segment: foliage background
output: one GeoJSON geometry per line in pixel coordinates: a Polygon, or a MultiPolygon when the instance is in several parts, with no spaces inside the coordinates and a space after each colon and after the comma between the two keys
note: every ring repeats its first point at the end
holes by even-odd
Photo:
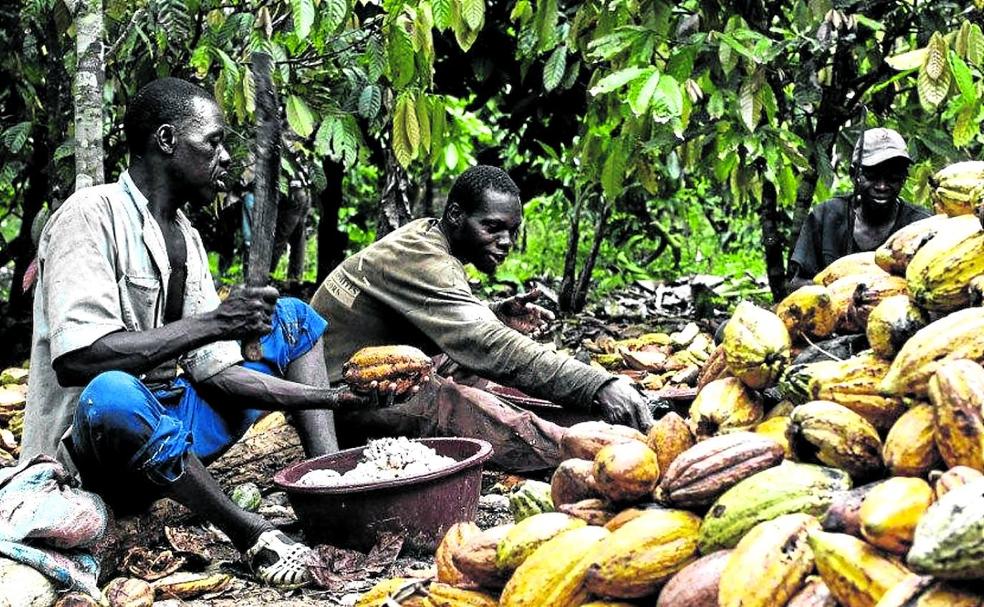
{"type": "MultiPolygon", "coordinates": [[[[527,219],[519,250],[504,265],[497,280],[518,285],[536,276],[555,280],[565,310],[576,310],[609,289],[639,278],[668,279],[698,273],[767,275],[774,292],[780,291],[785,260],[801,221],[812,205],[850,186],[845,174],[851,146],[863,125],[893,126],[907,136],[915,161],[904,195],[910,201],[927,205],[927,177],[949,162],[980,157],[981,81],[984,52],[981,5],[935,0],[795,0],[789,2],[694,0],[186,0],[17,0],[0,9],[0,161],[0,329],[23,348],[30,334],[30,294],[20,290],[45,213],[70,195],[75,181],[72,79],[76,70],[76,16],[83,5],[104,16],[103,138],[106,175],[113,179],[126,164],[120,124],[127,101],[140,85],[163,74],[189,78],[214,91],[226,111],[235,165],[248,182],[254,103],[249,57],[256,48],[273,54],[288,127],[282,191],[293,178],[306,180],[314,197],[303,280],[316,281],[345,256],[411,217],[438,213],[452,177],[476,161],[505,167],[524,191],[527,219]]],[[[240,191],[194,213],[219,275],[229,283],[241,277],[240,191]]]]}

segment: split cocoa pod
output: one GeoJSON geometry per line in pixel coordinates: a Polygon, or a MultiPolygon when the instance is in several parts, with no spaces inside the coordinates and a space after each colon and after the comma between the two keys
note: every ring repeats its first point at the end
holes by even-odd
{"type": "Polygon", "coordinates": [[[379,386],[389,385],[397,396],[405,394],[428,378],[434,368],[431,358],[415,347],[403,345],[391,346],[372,346],[360,349],[343,365],[343,379],[354,391],[367,393],[379,386]]]}

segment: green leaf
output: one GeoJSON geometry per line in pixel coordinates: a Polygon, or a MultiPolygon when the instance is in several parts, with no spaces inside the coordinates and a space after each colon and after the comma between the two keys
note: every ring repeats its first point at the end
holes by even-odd
{"type": "Polygon", "coordinates": [[[902,71],[919,68],[924,64],[928,53],[928,48],[921,48],[885,58],[886,63],[895,70],[902,71]]]}
{"type": "Polygon", "coordinates": [[[286,109],[287,121],[291,128],[302,138],[307,138],[312,134],[317,118],[314,112],[302,98],[296,95],[291,95],[287,98],[286,109]]]}
{"type": "Polygon", "coordinates": [[[984,62],[984,35],[981,28],[977,23],[971,25],[967,41],[967,60],[972,64],[980,67],[984,62]]]}
{"type": "Polygon", "coordinates": [[[980,133],[980,124],[976,118],[980,108],[980,104],[976,102],[966,104],[957,115],[954,124],[952,136],[954,146],[959,147],[963,147],[972,143],[980,133]]]}
{"type": "Polygon", "coordinates": [[[446,138],[446,110],[443,101],[438,97],[431,96],[430,100],[431,120],[431,156],[430,160],[432,164],[437,162],[443,152],[444,142],[446,138]]]}
{"type": "Polygon", "coordinates": [[[589,92],[595,96],[608,93],[621,88],[641,75],[647,72],[647,68],[631,67],[613,73],[601,79],[589,92]]]}
{"type": "Polygon", "coordinates": [[[347,0],[321,0],[321,4],[319,8],[321,14],[323,31],[329,33],[334,33],[344,23],[349,9],[347,0]]]}
{"type": "Polygon", "coordinates": [[[316,155],[320,157],[330,156],[331,152],[331,136],[334,124],[337,120],[336,116],[329,114],[322,121],[315,135],[314,144],[314,150],[316,155]]]}
{"type": "Polygon", "coordinates": [[[625,144],[622,138],[616,138],[611,140],[608,152],[602,167],[601,178],[602,189],[606,197],[610,200],[614,201],[621,192],[625,174],[626,159],[625,144]]]}
{"type": "Polygon", "coordinates": [[[560,83],[565,73],[567,49],[565,45],[559,45],[551,54],[544,65],[543,74],[543,85],[545,91],[550,91],[556,88],[560,83]]]}
{"type": "Polygon", "coordinates": [[[628,98],[630,109],[638,116],[644,115],[649,109],[651,101],[659,83],[660,79],[660,73],[654,68],[648,68],[649,75],[638,78],[633,81],[629,89],[628,98]]]}
{"type": "Polygon", "coordinates": [[[947,60],[948,52],[948,46],[942,35],[935,31],[927,47],[928,51],[925,62],[919,71],[917,79],[917,87],[920,101],[926,111],[934,111],[947,96],[952,79],[951,69],[947,60]]]}
{"type": "Polygon", "coordinates": [[[533,9],[530,0],[518,0],[515,4],[508,19],[513,22],[517,22],[524,25],[533,15],[533,9]]]}
{"type": "Polygon", "coordinates": [[[248,66],[244,66],[243,70],[242,85],[246,111],[252,115],[255,111],[255,91],[253,78],[251,70],[248,66]]]}
{"type": "Polygon", "coordinates": [[[442,32],[446,30],[451,26],[452,8],[452,0],[432,0],[432,12],[434,20],[434,24],[437,29],[442,32]]]}
{"type": "Polygon", "coordinates": [[[422,94],[416,98],[415,109],[419,128],[421,149],[428,152],[431,150],[432,134],[430,120],[430,112],[429,103],[426,95],[422,94]]]}
{"type": "Polygon", "coordinates": [[[724,94],[719,90],[715,90],[710,97],[707,104],[707,111],[710,118],[717,119],[724,115],[725,109],[724,94]]]}
{"type": "Polygon", "coordinates": [[[381,107],[381,103],[382,95],[380,87],[374,84],[370,84],[364,88],[359,98],[358,105],[359,114],[365,118],[371,120],[378,114],[381,107]]]}
{"type": "Polygon", "coordinates": [[[535,29],[537,36],[537,41],[536,50],[541,53],[551,50],[557,45],[559,41],[557,29],[559,18],[559,13],[557,0],[538,0],[536,9],[535,20],[535,29]]]}
{"type": "Polygon", "coordinates": [[[484,22],[485,14],[485,0],[461,0],[461,13],[463,19],[470,29],[477,30],[481,28],[484,22]]]}
{"type": "Polygon", "coordinates": [[[291,9],[295,33],[300,40],[305,40],[309,34],[315,18],[315,10],[313,0],[290,0],[291,9]]]}
{"type": "Polygon", "coordinates": [[[770,85],[765,81],[759,91],[759,97],[769,125],[775,126],[778,111],[777,102],[774,92],[770,85]]]}
{"type": "Polygon", "coordinates": [[[369,81],[374,82],[379,80],[387,67],[386,54],[381,44],[374,38],[367,43],[366,49],[363,55],[363,60],[365,64],[367,77],[369,81]]]}
{"type": "Polygon", "coordinates": [[[420,134],[413,93],[404,92],[397,99],[394,107],[392,131],[392,147],[398,162],[404,168],[408,167],[411,161],[417,157],[420,141],[420,134]]]}
{"type": "Polygon", "coordinates": [[[656,92],[652,102],[654,113],[654,119],[660,122],[665,122],[669,119],[681,116],[684,105],[683,92],[679,82],[674,78],[667,74],[662,74],[659,79],[656,92]]]}
{"type": "Polygon", "coordinates": [[[950,64],[953,74],[955,82],[966,104],[973,105],[978,100],[978,95],[971,70],[956,52],[950,51],[949,54],[950,64]]]}
{"type": "Polygon", "coordinates": [[[2,138],[3,143],[11,153],[15,154],[21,151],[29,137],[32,124],[30,121],[18,123],[3,131],[2,138]]]}
{"type": "Polygon", "coordinates": [[[387,54],[390,78],[395,89],[402,89],[411,82],[415,74],[413,46],[409,34],[402,28],[398,26],[392,26],[387,29],[388,35],[387,54]]]}
{"type": "Polygon", "coordinates": [[[755,75],[745,79],[739,91],[739,112],[743,123],[750,132],[754,132],[761,117],[762,107],[761,99],[759,92],[761,85],[761,80],[758,73],[755,75]]]}
{"type": "Polygon", "coordinates": [[[454,33],[456,40],[463,51],[467,52],[477,39],[480,29],[472,29],[462,15],[463,6],[462,5],[463,0],[452,0],[452,6],[451,27],[454,33]]]}

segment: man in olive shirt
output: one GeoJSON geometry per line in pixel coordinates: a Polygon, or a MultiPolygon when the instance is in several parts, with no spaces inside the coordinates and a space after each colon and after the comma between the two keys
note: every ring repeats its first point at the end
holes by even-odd
{"type": "MultiPolygon", "coordinates": [[[[481,272],[492,275],[510,251],[523,218],[518,188],[503,170],[488,166],[476,166],[464,172],[453,184],[442,219],[424,218],[407,224],[343,262],[328,277],[311,300],[312,307],[329,321],[324,340],[329,379],[339,380],[343,362],[364,346],[401,343],[414,345],[431,354],[443,353],[470,372],[568,407],[595,410],[608,421],[632,425],[645,431],[653,420],[644,398],[629,382],[548,349],[521,332],[534,329],[546,319],[545,311],[522,298],[512,298],[491,308],[472,295],[463,264],[471,263],[481,272]]],[[[345,424],[371,426],[375,433],[400,433],[474,436],[491,440],[497,449],[496,462],[516,470],[551,467],[559,462],[558,444],[562,429],[523,410],[518,410],[484,392],[438,378],[407,403],[378,412],[344,414],[345,424]],[[516,447],[516,435],[524,437],[524,447],[516,447]]]]}
{"type": "Polygon", "coordinates": [[[902,201],[899,196],[911,162],[905,141],[896,131],[885,128],[873,128],[865,131],[856,143],[852,156],[851,175],[855,190],[849,196],[833,198],[812,209],[803,225],[790,261],[790,290],[811,282],[814,276],[835,260],[852,253],[875,250],[900,228],[931,215],[926,210],[902,201]]]}

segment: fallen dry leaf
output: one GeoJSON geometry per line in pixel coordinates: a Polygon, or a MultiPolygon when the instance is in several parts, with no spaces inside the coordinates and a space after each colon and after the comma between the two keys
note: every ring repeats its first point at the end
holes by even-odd
{"type": "Polygon", "coordinates": [[[340,592],[351,582],[382,574],[395,562],[406,539],[405,534],[384,533],[379,536],[376,544],[368,554],[323,544],[315,548],[309,563],[309,569],[316,585],[333,592],[340,592]]]}
{"type": "Polygon", "coordinates": [[[123,568],[136,577],[149,581],[157,580],[176,572],[187,562],[184,557],[175,555],[172,551],[166,550],[158,552],[140,546],[131,548],[124,558],[123,568]]]}

